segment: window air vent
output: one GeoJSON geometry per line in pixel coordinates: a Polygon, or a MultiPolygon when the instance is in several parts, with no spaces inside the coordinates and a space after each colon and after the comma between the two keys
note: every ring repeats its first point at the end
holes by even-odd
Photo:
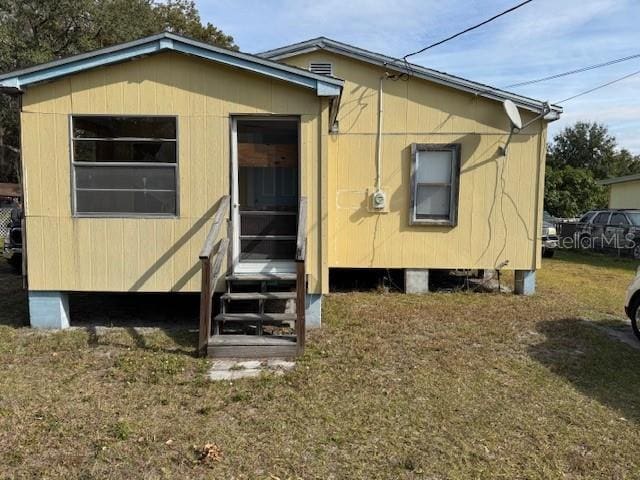
{"type": "Polygon", "coordinates": [[[329,76],[333,76],[332,64],[324,62],[311,62],[309,65],[309,70],[314,73],[329,76]]]}

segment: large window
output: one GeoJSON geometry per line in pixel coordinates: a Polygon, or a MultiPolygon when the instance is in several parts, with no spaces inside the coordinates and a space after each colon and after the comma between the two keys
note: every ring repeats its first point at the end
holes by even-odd
{"type": "Polygon", "coordinates": [[[72,121],[72,158],[74,189],[74,213],[80,216],[177,216],[177,126],[175,117],[73,116],[72,121]]]}
{"type": "Polygon", "coordinates": [[[458,188],[460,161],[460,146],[456,144],[439,145],[429,144],[412,144],[412,170],[411,174],[412,186],[410,223],[455,226],[457,221],[458,188]]]}

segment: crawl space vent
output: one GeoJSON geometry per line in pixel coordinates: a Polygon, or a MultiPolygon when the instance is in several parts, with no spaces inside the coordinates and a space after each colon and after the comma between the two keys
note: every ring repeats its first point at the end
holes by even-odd
{"type": "Polygon", "coordinates": [[[332,65],[331,63],[321,62],[311,62],[309,65],[309,70],[314,73],[329,76],[333,76],[332,65]]]}

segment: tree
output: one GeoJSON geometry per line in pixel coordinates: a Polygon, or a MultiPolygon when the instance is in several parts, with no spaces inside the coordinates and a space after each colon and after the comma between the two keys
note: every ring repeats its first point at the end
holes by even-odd
{"type": "Polygon", "coordinates": [[[605,188],[597,185],[596,180],[636,173],[640,173],[640,157],[632,155],[627,149],[618,150],[616,138],[609,134],[607,127],[599,123],[578,122],[574,125],[566,128],[555,136],[548,149],[547,164],[547,172],[545,182],[545,208],[554,215],[561,217],[572,217],[593,209],[606,207],[607,197],[605,188]]]}
{"type": "Polygon", "coordinates": [[[556,216],[568,218],[578,216],[589,210],[606,207],[607,198],[606,189],[596,184],[596,181],[588,170],[583,168],[575,168],[571,166],[565,166],[558,169],[548,165],[545,177],[545,209],[556,216]]]}
{"type": "Polygon", "coordinates": [[[607,128],[603,125],[595,123],[578,122],[574,125],[566,128],[559,134],[554,137],[554,141],[549,150],[549,163],[552,167],[559,168],[566,166],[588,170],[597,178],[604,178],[608,170],[608,166],[615,153],[616,141],[614,137],[608,134],[607,128]]]}
{"type": "MultiPolygon", "coordinates": [[[[192,0],[170,0],[163,2],[152,0],[0,0],[0,72],[7,72],[60,58],[128,41],[163,31],[169,31],[227,48],[237,49],[233,38],[209,23],[202,24],[197,8],[192,0]]],[[[16,181],[19,155],[19,126],[17,101],[5,95],[0,95],[0,181],[16,181]]]]}
{"type": "Polygon", "coordinates": [[[608,172],[607,178],[629,175],[631,174],[640,173],[640,156],[635,156],[630,152],[623,148],[615,154],[611,160],[610,168],[608,172]]]}

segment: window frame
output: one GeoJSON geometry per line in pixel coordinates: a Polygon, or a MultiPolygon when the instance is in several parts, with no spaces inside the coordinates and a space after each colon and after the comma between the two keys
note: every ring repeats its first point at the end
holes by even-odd
{"type": "Polygon", "coordinates": [[[411,146],[411,174],[409,221],[409,225],[436,226],[442,226],[453,227],[457,226],[458,209],[459,199],[459,189],[461,158],[461,144],[457,143],[439,144],[431,144],[413,143],[411,146]],[[451,173],[452,177],[449,184],[450,190],[449,215],[448,218],[417,218],[417,189],[418,185],[417,181],[418,153],[423,151],[430,152],[446,151],[452,153],[453,160],[451,167],[451,173]]]}
{"type": "MultiPolygon", "coordinates": [[[[179,158],[180,154],[179,141],[179,116],[162,114],[133,114],[104,113],[100,114],[68,114],[68,120],[69,136],[71,213],[73,218],[100,218],[175,219],[180,217],[180,177],[179,158]],[[162,167],[166,168],[173,167],[176,183],[175,193],[176,197],[175,206],[175,213],[145,213],[123,212],[78,212],[77,207],[76,166],[85,167],[97,166],[132,167],[162,167]],[[85,117],[108,117],[131,118],[160,118],[175,119],[175,139],[161,139],[165,141],[173,141],[175,145],[175,163],[159,162],[76,162],[74,156],[74,141],[79,139],[74,136],[74,118],[82,118],[85,117]]],[[[135,137],[114,137],[107,140],[136,140],[141,138],[135,137]]]]}

